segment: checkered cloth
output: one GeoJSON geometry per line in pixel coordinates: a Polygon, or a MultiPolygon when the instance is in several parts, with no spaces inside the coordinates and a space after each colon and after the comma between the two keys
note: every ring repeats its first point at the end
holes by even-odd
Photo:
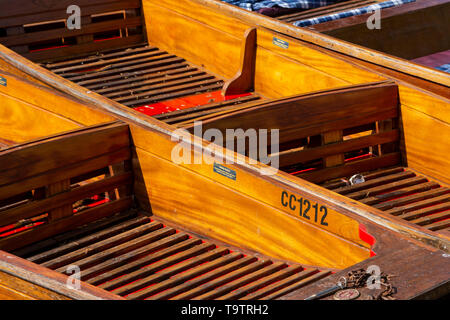
{"type": "Polygon", "coordinates": [[[445,72],[450,73],[450,64],[447,64],[443,65],[439,67],[435,68],[437,69],[445,72]]]}
{"type": "Polygon", "coordinates": [[[377,10],[388,8],[395,6],[397,6],[408,3],[414,2],[417,0],[390,0],[371,5],[350,10],[337,13],[304,20],[294,22],[295,26],[303,27],[325,22],[331,21],[353,16],[360,15],[373,12],[377,10]]]}
{"type": "Polygon", "coordinates": [[[250,11],[257,11],[264,8],[270,8],[276,6],[284,8],[301,9],[311,9],[328,5],[334,4],[342,0],[220,0],[234,5],[235,5],[250,11]]]}

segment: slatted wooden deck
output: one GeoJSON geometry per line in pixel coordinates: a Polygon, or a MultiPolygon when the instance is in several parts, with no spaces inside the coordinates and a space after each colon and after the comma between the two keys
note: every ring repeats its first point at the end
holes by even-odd
{"type": "MultiPolygon", "coordinates": [[[[86,88],[129,107],[138,107],[183,97],[221,90],[224,85],[224,79],[219,78],[177,56],[147,44],[143,44],[127,49],[116,49],[82,57],[54,63],[46,63],[42,65],[57,74],[86,88]]],[[[225,111],[236,105],[260,99],[258,95],[245,96],[220,102],[214,102],[193,108],[184,109],[173,113],[157,116],[157,118],[171,124],[185,121],[216,112],[225,111]]]]}
{"type": "MultiPolygon", "coordinates": [[[[58,245],[34,254],[17,253],[25,256],[28,260],[62,273],[66,272],[69,266],[78,266],[81,270],[81,280],[129,299],[273,299],[330,275],[332,271],[271,260],[271,259],[240,252],[234,249],[217,244],[213,241],[196,236],[166,225],[143,214],[136,214],[131,211],[124,214],[98,222],[83,228],[82,232],[75,236],[73,232],[64,237],[60,235],[58,245]]],[[[40,244],[34,244],[33,248],[38,248],[40,244]]]]}
{"type": "Polygon", "coordinates": [[[366,181],[360,184],[348,185],[344,179],[335,182],[323,184],[323,186],[338,193],[388,213],[432,231],[450,233],[450,190],[437,182],[431,180],[404,167],[394,167],[375,171],[362,174],[366,181]]]}

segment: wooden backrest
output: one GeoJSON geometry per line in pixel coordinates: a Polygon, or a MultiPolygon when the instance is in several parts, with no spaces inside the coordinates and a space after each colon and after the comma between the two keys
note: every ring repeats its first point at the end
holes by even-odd
{"type": "MultiPolygon", "coordinates": [[[[400,163],[400,156],[398,152],[400,133],[398,128],[399,106],[397,85],[389,81],[350,87],[267,102],[260,105],[242,109],[207,120],[202,123],[203,132],[209,129],[219,129],[225,137],[226,129],[240,128],[245,131],[249,129],[279,129],[279,153],[270,154],[271,158],[278,156],[280,168],[314,182],[319,182],[370,170],[375,167],[394,165],[400,163]],[[359,160],[358,155],[366,155],[367,159],[359,160]],[[351,161],[356,157],[356,162],[351,161]]],[[[251,155],[247,147],[247,155],[251,155]]],[[[190,129],[195,131],[193,125],[190,129]]]]}
{"type": "Polygon", "coordinates": [[[0,0],[0,43],[34,61],[51,60],[89,53],[93,53],[106,48],[124,47],[144,42],[144,38],[142,30],[141,0],[13,0],[0,0]],[[81,10],[81,29],[69,30],[67,26],[67,20],[72,13],[67,13],[67,8],[71,5],[78,5],[81,10]]]}
{"type": "Polygon", "coordinates": [[[129,166],[130,152],[130,141],[128,125],[116,122],[110,124],[95,126],[6,149],[0,151],[0,249],[12,250],[101,218],[125,210],[131,206],[130,189],[125,187],[132,184],[132,173],[129,166]]]}

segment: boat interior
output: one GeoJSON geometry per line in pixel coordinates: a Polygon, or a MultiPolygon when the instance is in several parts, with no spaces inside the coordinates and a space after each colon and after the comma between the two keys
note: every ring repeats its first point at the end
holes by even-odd
{"type": "Polygon", "coordinates": [[[385,0],[354,0],[352,1],[344,1],[331,5],[309,10],[277,16],[276,19],[288,23],[294,23],[305,24],[305,28],[319,32],[356,44],[411,61],[432,68],[438,68],[450,63],[450,44],[448,34],[450,30],[450,0],[418,0],[384,8],[380,12],[379,29],[368,29],[367,24],[369,19],[373,16],[373,12],[353,16],[348,13],[352,10],[359,10],[368,6],[385,2],[385,0]],[[321,20],[324,16],[343,15],[343,18],[332,20],[321,20]],[[309,19],[318,19],[317,23],[309,19]]]}
{"type": "MultiPolygon", "coordinates": [[[[283,53],[284,37],[267,29],[254,27],[203,8],[197,3],[186,1],[81,1],[83,27],[78,30],[67,30],[64,9],[70,1],[61,1],[51,10],[24,0],[17,0],[24,4],[0,10],[0,43],[17,53],[17,59],[45,76],[36,77],[6,60],[0,61],[0,93],[5,105],[0,118],[0,249],[59,273],[70,275],[70,265],[82,268],[82,282],[128,299],[262,299],[279,298],[374,256],[374,238],[354,219],[339,213],[338,204],[328,208],[300,196],[274,191],[279,212],[277,226],[271,226],[269,219],[272,207],[256,201],[264,190],[238,196],[227,177],[214,178],[226,186],[210,193],[219,208],[206,202],[197,186],[211,183],[194,175],[191,168],[176,168],[160,155],[168,150],[157,133],[146,133],[142,127],[101,109],[102,104],[170,132],[181,128],[194,134],[201,120],[200,134],[213,127],[225,134],[226,129],[279,129],[280,146],[269,146],[268,160],[279,163],[279,176],[365,210],[392,223],[415,230],[426,237],[448,241],[450,234],[450,163],[446,155],[450,142],[436,138],[437,131],[445,135],[450,129],[443,113],[441,98],[411,89],[379,74],[326,54],[313,45],[289,38],[289,47],[294,53],[283,53]],[[411,100],[410,95],[423,98],[438,109],[418,110],[411,100]],[[334,213],[346,221],[345,228],[327,229],[334,213]],[[60,89],[47,96],[53,80],[58,80],[75,94],[60,89]],[[77,94],[95,95],[100,104],[91,106],[77,94]],[[267,221],[252,218],[255,212],[267,221]],[[19,125],[14,119],[29,119],[19,125]],[[177,176],[178,183],[169,183],[177,176]]],[[[261,150],[250,149],[244,138],[244,157],[262,161],[261,150]]]]}

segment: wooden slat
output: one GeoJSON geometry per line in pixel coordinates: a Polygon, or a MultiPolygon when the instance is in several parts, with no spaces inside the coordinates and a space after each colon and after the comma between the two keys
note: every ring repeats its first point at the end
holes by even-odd
{"type": "Polygon", "coordinates": [[[279,156],[280,167],[296,164],[329,156],[339,153],[343,153],[380,144],[397,141],[399,140],[399,130],[392,130],[392,131],[375,134],[331,144],[318,147],[305,149],[293,149],[281,152],[276,155],[272,155],[269,157],[279,156]]]}
{"type": "Polygon", "coordinates": [[[301,281],[295,283],[274,293],[264,297],[264,299],[271,300],[271,299],[275,299],[293,291],[298,290],[298,289],[318,280],[323,278],[327,276],[332,272],[329,271],[320,271],[312,276],[301,280],[301,281]]]}
{"type": "MultiPolygon", "coordinates": [[[[171,236],[168,236],[143,247],[131,251],[114,258],[105,261],[89,268],[85,268],[83,271],[82,278],[83,281],[93,278],[106,272],[136,260],[144,256],[149,253],[169,247],[186,240],[190,237],[186,234],[182,233],[177,233],[171,236]]],[[[189,242],[184,242],[183,245],[185,245],[189,242]]]]}
{"type": "Polygon", "coordinates": [[[177,264],[169,267],[155,274],[150,275],[146,276],[140,275],[138,280],[121,287],[114,291],[114,293],[122,296],[130,294],[149,285],[163,281],[180,272],[182,272],[194,267],[200,264],[217,258],[229,252],[229,250],[225,248],[217,248],[212,250],[211,250],[187,260],[177,264]]]}
{"type": "Polygon", "coordinates": [[[45,61],[66,58],[67,56],[76,57],[82,55],[84,55],[88,52],[93,53],[114,47],[125,47],[140,44],[144,42],[144,36],[140,34],[122,38],[106,40],[98,42],[87,43],[58,48],[47,50],[36,51],[23,54],[23,56],[33,61],[45,61]]]}
{"type": "Polygon", "coordinates": [[[0,185],[8,184],[60,167],[62,163],[65,166],[81,162],[99,155],[108,153],[130,145],[128,129],[127,125],[118,123],[107,127],[88,129],[63,136],[49,141],[45,143],[38,143],[29,145],[25,147],[15,148],[0,152],[0,185]]]}
{"type": "Polygon", "coordinates": [[[5,239],[0,240],[0,250],[7,250],[9,251],[14,250],[61,233],[66,231],[110,215],[123,211],[130,208],[132,203],[132,197],[127,197],[83,211],[80,213],[64,219],[59,220],[50,224],[46,224],[18,234],[13,235],[5,239]]]}
{"type": "Polygon", "coordinates": [[[11,253],[24,258],[31,257],[41,253],[45,250],[50,250],[56,247],[56,246],[65,244],[77,238],[88,236],[93,233],[100,231],[105,228],[111,227],[115,224],[120,223],[132,218],[136,217],[137,212],[133,210],[129,210],[124,212],[120,213],[104,218],[98,220],[88,224],[60,234],[48,239],[34,243],[24,248],[10,252],[11,253]]]}
{"type": "MultiPolygon", "coordinates": [[[[253,107],[233,112],[204,121],[202,125],[204,132],[210,128],[220,129],[224,134],[227,129],[231,128],[254,129],[280,129],[280,143],[290,141],[294,137],[298,139],[319,134],[330,131],[339,130],[381,120],[398,117],[398,95],[396,85],[389,83],[381,83],[372,85],[352,87],[327,91],[318,93],[308,94],[273,102],[269,102],[253,107]]],[[[184,127],[191,130],[194,127],[184,127]]]]}
{"type": "Polygon", "coordinates": [[[437,221],[444,220],[450,218],[450,210],[447,210],[445,211],[433,214],[428,215],[423,217],[412,220],[409,222],[414,223],[422,226],[425,225],[432,224],[437,221]]]}
{"type": "Polygon", "coordinates": [[[287,277],[303,269],[301,266],[290,266],[278,271],[271,274],[257,281],[252,282],[219,298],[219,300],[234,300],[239,299],[248,294],[260,290],[265,291],[264,287],[278,281],[282,280],[287,277]]]}
{"type": "MultiPolygon", "coordinates": [[[[74,261],[73,263],[78,266],[82,269],[91,267],[96,265],[109,259],[116,257],[152,243],[163,238],[174,234],[177,231],[171,228],[165,227],[156,231],[140,236],[134,237],[136,238],[126,240],[124,243],[120,244],[108,249],[104,249],[100,252],[90,255],[86,258],[74,261]]],[[[55,270],[62,273],[66,271],[65,265],[55,270]]]]}
{"type": "Polygon", "coordinates": [[[128,172],[121,175],[115,176],[79,187],[66,192],[57,194],[54,196],[41,200],[30,202],[24,205],[4,211],[0,211],[0,220],[2,225],[5,225],[19,221],[19,220],[29,218],[38,214],[53,210],[63,206],[69,205],[70,211],[70,216],[72,213],[72,204],[87,197],[107,191],[114,187],[125,184],[130,184],[132,181],[132,172],[128,172]]]}
{"type": "Polygon", "coordinates": [[[450,209],[450,199],[447,199],[447,202],[435,204],[429,207],[424,208],[417,210],[412,211],[405,213],[403,213],[398,217],[409,220],[415,219],[419,217],[432,214],[436,212],[440,212],[441,211],[450,209]]]}
{"type": "MultiPolygon", "coordinates": [[[[92,284],[99,285],[106,289],[111,289],[115,287],[115,284],[110,282],[110,283],[107,282],[130,272],[133,272],[140,268],[155,262],[161,260],[185,250],[188,250],[192,247],[197,246],[201,244],[201,239],[188,239],[177,244],[151,254],[147,256],[138,258],[136,261],[131,262],[127,264],[116,267],[112,270],[101,274],[91,279],[86,279],[87,282],[92,284]]],[[[203,246],[198,249],[203,250],[207,250],[204,248],[209,246],[203,246]]],[[[182,259],[180,255],[178,258],[182,259]]],[[[162,265],[168,261],[166,260],[162,265]]],[[[165,242],[162,244],[165,245],[165,242]]]]}
{"type": "Polygon", "coordinates": [[[404,216],[409,212],[417,210],[424,208],[450,200],[450,193],[449,195],[448,193],[443,195],[412,203],[397,207],[394,208],[386,211],[390,214],[396,215],[400,215],[404,216]]]}
{"type": "Polygon", "coordinates": [[[47,268],[54,269],[59,268],[72,262],[108,249],[116,246],[135,238],[153,231],[161,228],[164,226],[160,223],[156,222],[149,222],[151,223],[144,224],[132,229],[112,237],[77,250],[66,254],[43,263],[41,264],[47,268]]]}
{"type": "MultiPolygon", "coordinates": [[[[69,0],[62,0],[52,3],[52,6],[50,7],[44,3],[44,5],[40,5],[28,0],[15,0],[15,6],[3,6],[0,15],[2,23],[0,27],[9,25],[28,24],[45,21],[60,19],[67,19],[66,8],[74,3],[69,0]]],[[[105,0],[77,0],[77,4],[81,9],[82,15],[87,15],[98,14],[120,10],[128,9],[141,8],[141,3],[137,0],[121,0],[117,1],[105,0]]]]}
{"type": "Polygon", "coordinates": [[[108,31],[129,27],[136,27],[142,24],[141,17],[133,18],[116,20],[96,23],[84,24],[81,29],[70,30],[66,28],[62,28],[30,33],[26,33],[21,35],[9,36],[4,39],[0,38],[0,42],[4,45],[8,47],[20,45],[26,45],[47,40],[59,39],[66,37],[71,37],[108,31]]]}
{"type": "Polygon", "coordinates": [[[232,291],[251,282],[255,281],[272,273],[276,272],[287,265],[283,263],[273,263],[257,271],[251,273],[217,288],[199,296],[195,298],[199,300],[215,299],[224,295],[231,291],[232,291]]]}
{"type": "Polygon", "coordinates": [[[186,292],[180,295],[176,296],[176,299],[184,300],[191,299],[195,298],[197,300],[199,295],[201,295],[222,285],[233,281],[239,278],[262,268],[270,264],[271,262],[267,260],[263,261],[257,261],[255,262],[240,268],[232,272],[219,277],[211,281],[193,288],[186,292]]]}
{"type": "Polygon", "coordinates": [[[338,167],[332,168],[328,168],[315,171],[298,175],[298,177],[317,183],[336,178],[343,177],[347,177],[352,175],[358,173],[369,171],[383,167],[387,167],[396,165],[400,164],[400,153],[393,153],[379,157],[356,161],[338,167]]]}
{"type": "MultiPolygon", "coordinates": [[[[398,173],[403,171],[405,170],[401,167],[393,167],[395,168],[384,169],[378,170],[374,172],[370,172],[366,174],[365,175],[365,180],[369,180],[373,179],[392,174],[398,173]]],[[[340,181],[335,181],[323,184],[323,187],[334,191],[335,189],[340,188],[347,185],[345,181],[339,180],[340,181]]]]}
{"type": "Polygon", "coordinates": [[[378,186],[388,183],[404,179],[410,178],[415,176],[415,174],[407,171],[385,176],[379,178],[371,179],[362,183],[357,184],[340,188],[333,190],[333,191],[344,195],[347,194],[352,193],[366,189],[372,188],[378,186]]]}
{"type": "MultiPolygon", "coordinates": [[[[119,278],[109,282],[100,285],[100,287],[106,290],[113,290],[126,284],[146,276],[155,272],[161,270],[202,253],[210,250],[216,247],[212,244],[205,244],[207,243],[197,245],[187,250],[165,258],[157,262],[140,269],[127,274],[119,278]]],[[[137,260],[134,264],[139,265],[142,261],[137,260]]]]}
{"type": "Polygon", "coordinates": [[[224,84],[216,79],[212,82],[216,84],[201,86],[196,86],[191,89],[176,91],[170,93],[164,94],[158,94],[150,98],[146,98],[142,99],[128,101],[123,103],[123,105],[128,106],[137,106],[149,103],[155,103],[159,101],[172,99],[180,97],[198,94],[205,92],[215,91],[221,89],[224,84]]]}
{"type": "MultiPolygon", "coordinates": [[[[365,204],[374,206],[379,209],[383,211],[383,208],[390,208],[388,203],[390,199],[402,197],[400,200],[402,200],[406,197],[411,194],[425,193],[429,190],[439,188],[439,184],[432,182],[427,182],[421,184],[415,185],[386,193],[381,194],[377,195],[367,198],[359,200],[361,202],[365,204]]],[[[426,196],[427,195],[421,195],[426,196]]]]}
{"type": "Polygon", "coordinates": [[[413,178],[387,183],[383,185],[367,189],[346,195],[349,198],[357,200],[362,199],[380,194],[394,190],[419,184],[427,182],[427,179],[423,177],[413,177],[413,178]]]}
{"type": "Polygon", "coordinates": [[[156,61],[133,65],[115,69],[111,70],[93,72],[66,78],[69,80],[74,82],[83,81],[94,78],[98,78],[103,76],[107,76],[119,74],[126,72],[130,72],[136,70],[140,70],[145,68],[150,69],[161,67],[174,64],[180,63],[186,61],[182,58],[178,57],[168,55],[170,56],[164,56],[163,58],[156,61]]]}
{"type": "Polygon", "coordinates": [[[80,85],[93,90],[97,89],[102,88],[107,84],[114,85],[118,83],[126,83],[126,81],[132,81],[135,79],[151,79],[191,71],[197,69],[192,67],[191,67],[182,61],[179,63],[175,63],[169,64],[159,67],[145,69],[141,70],[132,71],[127,71],[114,75],[91,79],[87,80],[75,81],[80,85]]]}
{"type": "Polygon", "coordinates": [[[256,261],[256,257],[244,257],[234,262],[227,264],[212,271],[206,274],[197,277],[188,281],[151,297],[151,299],[170,299],[178,295],[182,293],[190,290],[202,284],[206,283],[236,270],[247,265],[256,261]]]}
{"type": "Polygon", "coordinates": [[[76,240],[55,248],[36,255],[32,256],[26,259],[35,263],[42,263],[80,248],[116,235],[145,223],[149,222],[150,218],[141,216],[118,224],[107,228],[76,240]]]}
{"type": "Polygon", "coordinates": [[[242,257],[242,253],[231,253],[226,255],[208,262],[202,264],[172,277],[171,278],[158,283],[148,288],[146,288],[135,293],[131,294],[126,298],[130,299],[141,299],[146,298],[162,291],[173,287],[184,282],[202,274],[210,271],[218,267],[221,267],[242,257]]]}
{"type": "Polygon", "coordinates": [[[264,297],[279,291],[284,288],[303,280],[316,273],[318,271],[314,269],[309,269],[292,275],[286,278],[269,285],[264,288],[264,290],[260,290],[252,293],[240,298],[242,300],[254,300],[264,298],[264,297]]]}
{"type": "Polygon", "coordinates": [[[103,168],[109,165],[121,162],[130,159],[131,154],[129,146],[113,152],[98,156],[80,163],[76,163],[60,168],[46,172],[45,173],[16,182],[1,187],[1,198],[8,198],[17,194],[19,194],[25,190],[29,190],[44,186],[49,183],[57,182],[62,178],[70,178],[94,170],[103,168]]]}

